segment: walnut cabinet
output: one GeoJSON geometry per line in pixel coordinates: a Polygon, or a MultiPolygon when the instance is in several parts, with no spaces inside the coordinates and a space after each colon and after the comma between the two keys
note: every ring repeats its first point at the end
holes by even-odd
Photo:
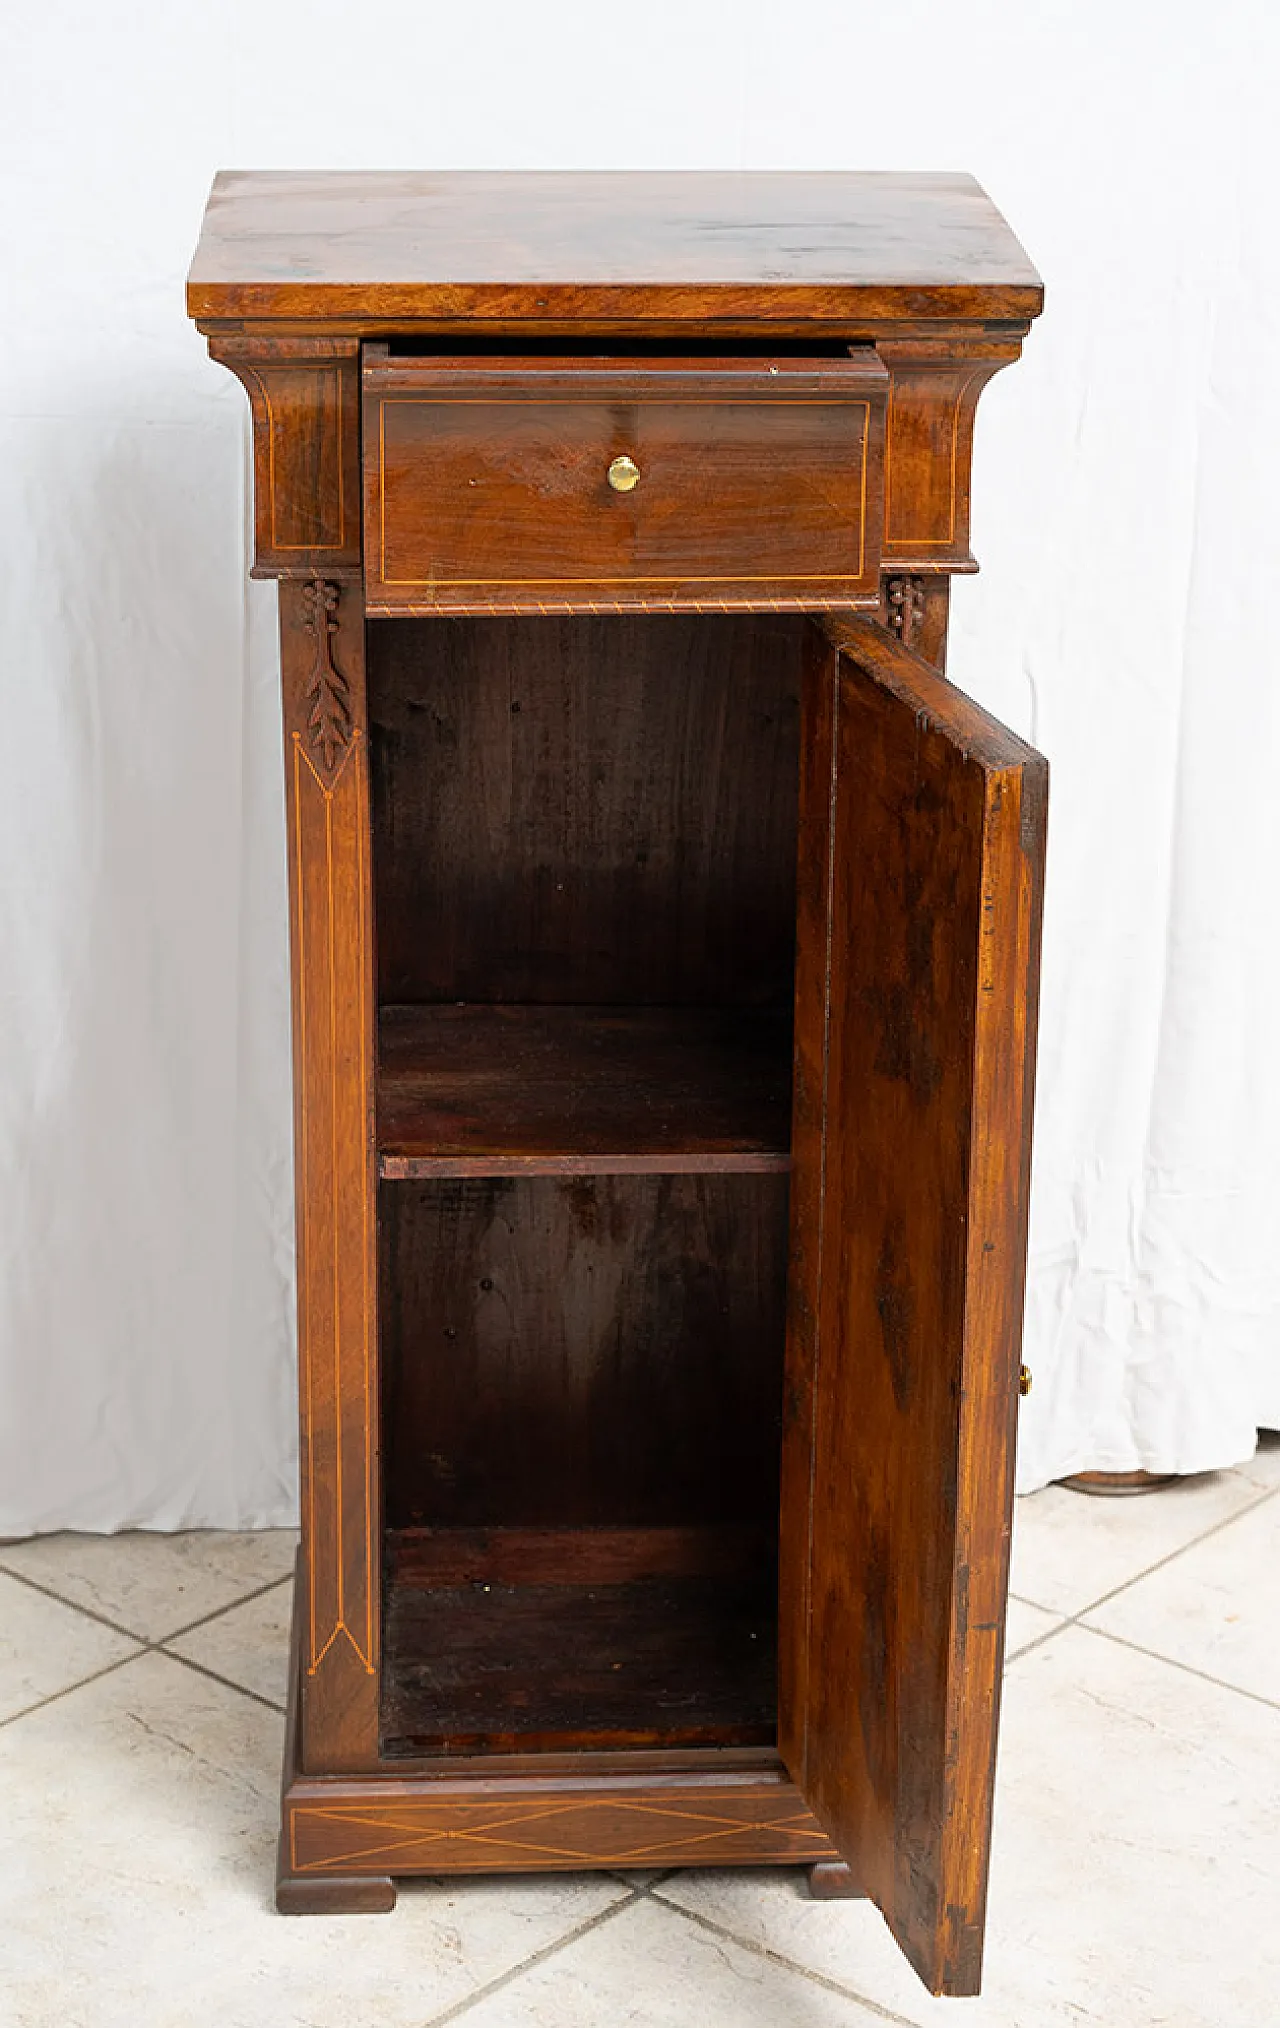
{"type": "Polygon", "coordinates": [[[252,406],[255,574],[279,579],[293,974],[302,1512],[278,1901],[287,1912],[390,1908],[401,1874],[770,1863],[808,1867],[815,1892],[868,1894],[931,1989],[965,1995],[980,1979],[1017,1410],[1046,775],[1042,759],[945,680],[949,579],[969,569],[969,469],[976,403],[988,378],[1017,356],[1042,290],[1020,246],[976,184],[961,176],[480,175],[221,175],[189,280],[189,310],[252,406]]]}

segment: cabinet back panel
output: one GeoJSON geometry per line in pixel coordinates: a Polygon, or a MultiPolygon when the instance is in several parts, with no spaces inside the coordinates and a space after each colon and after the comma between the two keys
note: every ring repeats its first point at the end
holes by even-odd
{"type": "Polygon", "coordinates": [[[776,1530],[789,1181],[785,1175],[663,1175],[393,1182],[380,1187],[381,1305],[386,1526],[646,1526],[754,1524],[776,1530]]]}
{"type": "Polygon", "coordinates": [[[793,961],[799,669],[806,616],[751,614],[735,616],[589,616],[371,622],[367,628],[379,989],[380,1002],[447,1001],[684,1004],[790,1004],[793,961]]]}

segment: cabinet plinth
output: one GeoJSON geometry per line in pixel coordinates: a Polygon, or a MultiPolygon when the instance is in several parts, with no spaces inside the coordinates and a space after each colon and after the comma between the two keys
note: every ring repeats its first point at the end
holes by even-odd
{"type": "Polygon", "coordinates": [[[251,398],[257,574],[280,579],[293,979],[302,1511],[277,1902],[286,1913],[390,1909],[398,1875],[688,1865],[805,1865],[817,1897],[869,1894],[932,1991],[971,1994],[980,1982],[1018,1392],[1046,787],[1044,761],[945,680],[949,577],[968,570],[969,467],[977,397],[1039,314],[1040,283],[1013,235],[971,178],[939,176],[321,176],[220,176],[189,282],[189,310],[251,398]]]}

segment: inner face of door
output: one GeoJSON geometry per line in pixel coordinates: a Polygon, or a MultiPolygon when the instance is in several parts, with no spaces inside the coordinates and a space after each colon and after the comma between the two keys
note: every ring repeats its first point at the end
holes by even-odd
{"type": "Polygon", "coordinates": [[[382,1750],[386,1759],[625,1748],[771,1747],[777,1738],[777,1559],[780,1425],[786,1304],[799,707],[805,616],[747,614],[371,621],[368,642],[380,1046],[379,1288],[385,1548],[382,1750]]]}

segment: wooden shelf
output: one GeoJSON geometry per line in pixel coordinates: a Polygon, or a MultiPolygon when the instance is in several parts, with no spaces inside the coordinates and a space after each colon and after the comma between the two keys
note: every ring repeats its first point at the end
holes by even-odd
{"type": "Polygon", "coordinates": [[[776,1738],[776,1542],[743,1528],[501,1529],[406,1530],[387,1536],[381,1741],[384,1760],[457,1754],[774,1745],[776,1738]]]}
{"type": "Polygon", "coordinates": [[[737,1009],[462,1005],[386,1007],[381,1014],[378,1101],[379,1168],[383,1178],[707,1172],[778,1172],[790,1168],[790,1018],[737,1009]]]}

